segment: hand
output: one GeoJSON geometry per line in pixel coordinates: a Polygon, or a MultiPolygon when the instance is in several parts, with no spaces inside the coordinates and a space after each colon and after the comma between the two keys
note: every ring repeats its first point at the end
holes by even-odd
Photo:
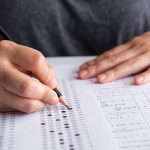
{"type": "Polygon", "coordinates": [[[7,111],[13,111],[17,110],[29,113],[42,109],[45,105],[46,104],[52,105],[56,105],[57,104],[59,99],[58,99],[57,95],[52,89],[57,87],[58,90],[60,90],[60,87],[57,81],[55,71],[53,67],[47,65],[46,61],[43,55],[39,52],[31,48],[19,45],[14,43],[10,41],[0,41],[0,111],[6,112],[7,111]],[[39,82],[30,77],[34,75],[36,75],[37,79],[41,80],[39,82]]]}
{"type": "Polygon", "coordinates": [[[122,45],[116,47],[108,51],[97,57],[97,58],[82,65],[78,74],[81,79],[85,79],[97,76],[97,78],[98,82],[103,83],[111,82],[111,81],[133,74],[138,73],[144,70],[147,70],[135,77],[134,80],[135,84],[144,84],[150,82],[150,32],[147,32],[138,37],[133,38],[132,40],[122,45]]]}

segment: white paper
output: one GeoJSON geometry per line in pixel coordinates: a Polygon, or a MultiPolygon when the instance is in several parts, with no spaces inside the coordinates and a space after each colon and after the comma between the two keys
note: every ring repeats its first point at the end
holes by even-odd
{"type": "MultiPolygon", "coordinates": [[[[125,78],[114,81],[110,83],[103,84],[97,83],[97,81],[95,78],[87,80],[91,82],[91,88],[100,105],[100,109],[103,113],[108,123],[114,138],[120,150],[150,150],[150,83],[143,85],[135,85],[134,82],[134,76],[130,76],[125,78]]],[[[79,66],[79,64],[74,64],[74,65],[70,65],[70,67],[72,66],[72,71],[73,71],[75,67],[79,66]]],[[[64,76],[68,76],[68,78],[73,78],[73,76],[70,76],[64,72],[61,74],[64,76]]],[[[70,71],[71,73],[71,68],[70,71]]]]}
{"type": "Polygon", "coordinates": [[[85,80],[85,81],[77,79],[77,75],[78,65],[72,67],[72,65],[67,65],[63,66],[56,66],[57,77],[60,84],[62,88],[62,93],[67,102],[73,109],[68,111],[63,105],[59,104],[53,107],[49,106],[48,105],[41,110],[37,112],[29,114],[22,113],[17,112],[7,113],[0,113],[0,150],[111,150],[116,150],[116,146],[111,133],[100,110],[98,103],[92,91],[91,86],[91,80],[85,80]]]}
{"type": "Polygon", "coordinates": [[[110,83],[104,84],[100,84],[96,83],[96,79],[92,79],[91,82],[92,83],[91,87],[98,101],[107,120],[112,132],[115,139],[120,150],[150,150],[150,83],[148,84],[138,86],[140,85],[134,85],[134,76],[130,76],[125,78],[114,81],[110,83]]]}

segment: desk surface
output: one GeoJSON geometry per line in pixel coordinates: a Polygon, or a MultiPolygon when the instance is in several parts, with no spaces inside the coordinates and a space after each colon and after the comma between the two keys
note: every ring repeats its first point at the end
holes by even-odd
{"type": "Polygon", "coordinates": [[[46,60],[49,65],[58,65],[62,64],[75,63],[82,63],[86,62],[95,58],[97,56],[69,56],[67,57],[46,57],[46,60]]]}

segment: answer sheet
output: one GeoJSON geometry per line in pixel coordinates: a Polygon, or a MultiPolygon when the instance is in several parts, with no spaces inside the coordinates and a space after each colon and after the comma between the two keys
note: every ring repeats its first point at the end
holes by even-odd
{"type": "MultiPolygon", "coordinates": [[[[103,84],[97,83],[97,82],[96,78],[91,79],[87,80],[91,83],[91,88],[95,96],[108,123],[114,138],[120,150],[150,150],[150,83],[143,85],[135,85],[134,82],[134,76],[130,76],[112,82],[103,84]]],[[[80,65],[78,64],[73,64],[69,67],[70,71],[70,72],[74,72],[75,68],[80,65]]],[[[67,74],[63,73],[62,76],[67,76],[67,74]]],[[[72,76],[70,76],[70,78],[75,78],[72,76]]]]}
{"type": "Polygon", "coordinates": [[[62,93],[69,106],[73,109],[69,110],[61,104],[53,107],[47,105],[40,111],[29,114],[18,112],[4,113],[0,113],[0,150],[111,150],[117,150],[114,140],[105,120],[103,116],[98,103],[92,91],[91,86],[91,80],[81,80],[77,79],[77,72],[78,66],[76,65],[73,69],[71,64],[64,66],[56,66],[57,77],[60,84],[62,88],[62,93]]]}

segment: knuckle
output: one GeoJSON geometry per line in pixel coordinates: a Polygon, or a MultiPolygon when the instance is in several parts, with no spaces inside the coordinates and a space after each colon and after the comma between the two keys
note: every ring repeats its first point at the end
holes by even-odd
{"type": "Polygon", "coordinates": [[[135,59],[131,59],[127,61],[128,66],[133,69],[135,67],[136,63],[135,59]]]}
{"type": "Polygon", "coordinates": [[[93,65],[94,64],[94,60],[88,62],[85,64],[89,65],[93,65]]]}
{"type": "MultiPolygon", "coordinates": [[[[48,80],[53,80],[51,79],[55,78],[56,74],[55,70],[52,66],[51,68],[49,68],[45,74],[41,77],[41,79],[43,82],[46,78],[47,82],[48,80]]],[[[49,82],[50,82],[51,81],[49,81],[49,82]]]]}
{"type": "Polygon", "coordinates": [[[143,44],[147,51],[147,47],[149,51],[150,43],[149,41],[145,41],[144,44],[143,44]]]}
{"type": "Polygon", "coordinates": [[[107,51],[103,53],[104,57],[109,57],[113,55],[113,54],[112,50],[108,50],[110,51],[107,51]]]}
{"type": "Polygon", "coordinates": [[[42,81],[43,81],[48,78],[49,80],[49,77],[52,77],[50,76],[49,75],[50,71],[48,70],[46,74],[45,74],[39,79],[42,81]]]}
{"type": "Polygon", "coordinates": [[[113,78],[117,79],[117,74],[119,73],[117,69],[114,69],[109,72],[109,73],[113,78]]]}
{"type": "Polygon", "coordinates": [[[34,56],[33,61],[35,67],[41,67],[45,62],[45,58],[41,52],[37,51],[35,51],[33,58],[34,56]]]}
{"type": "Polygon", "coordinates": [[[33,85],[31,81],[27,81],[25,82],[21,82],[18,87],[18,88],[20,91],[22,95],[27,96],[31,93],[33,92],[33,85]]]}
{"type": "Polygon", "coordinates": [[[139,36],[134,37],[131,41],[131,42],[135,42],[135,43],[140,41],[141,39],[141,37],[139,36]]]}
{"type": "Polygon", "coordinates": [[[89,66],[90,66],[90,62],[87,62],[86,65],[89,66]]]}
{"type": "Polygon", "coordinates": [[[108,57],[108,61],[113,64],[116,64],[119,60],[119,55],[116,55],[108,57]]]}
{"type": "Polygon", "coordinates": [[[24,105],[22,109],[24,109],[22,111],[26,113],[31,113],[35,111],[36,103],[37,102],[35,102],[31,100],[32,101],[29,101],[26,103],[24,105]]]}
{"type": "Polygon", "coordinates": [[[97,72],[97,65],[93,65],[91,66],[90,66],[87,68],[89,73],[96,74],[97,72]]]}
{"type": "Polygon", "coordinates": [[[44,102],[44,103],[48,103],[48,101],[45,101],[45,97],[47,96],[49,91],[48,90],[47,88],[46,88],[40,100],[44,102]]]}

